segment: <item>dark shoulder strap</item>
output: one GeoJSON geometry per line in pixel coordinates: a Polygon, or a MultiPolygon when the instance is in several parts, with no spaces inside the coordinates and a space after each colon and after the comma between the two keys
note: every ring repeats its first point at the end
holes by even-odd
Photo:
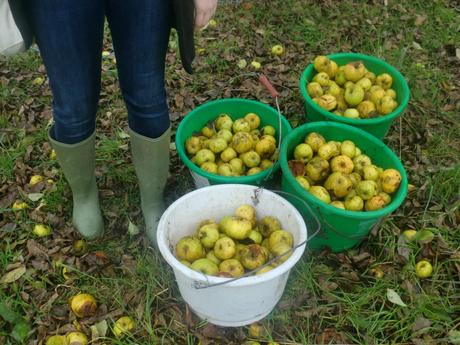
{"type": "Polygon", "coordinates": [[[180,54],[183,67],[189,74],[193,73],[192,63],[195,57],[194,33],[195,11],[194,0],[173,0],[174,14],[174,22],[178,34],[180,54]]]}
{"type": "Polygon", "coordinates": [[[33,39],[32,31],[31,31],[26,14],[25,7],[27,2],[23,0],[8,0],[12,13],[15,22],[24,40],[26,49],[29,48],[32,43],[33,39]]]}

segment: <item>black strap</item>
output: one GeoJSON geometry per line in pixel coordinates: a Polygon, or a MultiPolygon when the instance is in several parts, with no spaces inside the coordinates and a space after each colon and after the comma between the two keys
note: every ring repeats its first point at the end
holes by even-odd
{"type": "Polygon", "coordinates": [[[26,15],[25,6],[26,1],[22,0],[8,0],[14,20],[21,34],[25,44],[26,49],[28,49],[32,43],[33,39],[33,35],[26,15]]]}

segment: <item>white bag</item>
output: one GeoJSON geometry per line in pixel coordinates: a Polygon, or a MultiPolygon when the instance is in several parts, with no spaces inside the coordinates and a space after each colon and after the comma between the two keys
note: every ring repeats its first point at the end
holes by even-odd
{"type": "Polygon", "coordinates": [[[0,0],[0,54],[5,55],[11,55],[22,52],[26,51],[26,44],[18,27],[13,17],[11,9],[8,0],[0,0]]]}

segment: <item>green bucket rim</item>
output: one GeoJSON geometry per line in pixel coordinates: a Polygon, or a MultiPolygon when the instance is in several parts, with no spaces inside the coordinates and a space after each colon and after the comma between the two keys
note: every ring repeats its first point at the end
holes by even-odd
{"type": "MultiPolygon", "coordinates": [[[[380,140],[362,129],[336,122],[319,121],[305,124],[291,131],[285,139],[281,146],[280,158],[279,160],[283,175],[291,184],[297,193],[316,206],[322,207],[340,216],[344,216],[349,218],[362,219],[381,218],[397,209],[402,203],[407,195],[408,187],[408,181],[406,172],[401,162],[391,149],[380,140]],[[357,211],[343,210],[323,202],[313,196],[308,192],[303,189],[295,179],[288,166],[287,151],[287,147],[291,139],[299,133],[308,133],[325,126],[339,128],[345,131],[352,132],[357,135],[361,136],[379,146],[383,151],[382,153],[391,157],[396,163],[395,167],[401,174],[402,178],[400,186],[395,198],[388,205],[381,209],[373,211],[357,211]]],[[[333,138],[328,139],[333,141],[333,138]]]]}
{"type": "MultiPolygon", "coordinates": [[[[200,113],[210,107],[217,105],[224,105],[237,102],[249,104],[256,104],[267,110],[267,112],[271,112],[278,117],[278,112],[273,108],[268,105],[258,101],[239,98],[226,98],[222,99],[211,101],[197,107],[186,115],[179,125],[175,136],[176,149],[182,162],[193,172],[215,183],[222,184],[239,183],[246,184],[262,180],[266,177],[279,166],[279,158],[272,167],[264,170],[260,173],[248,176],[234,176],[228,177],[209,173],[203,170],[191,161],[185,151],[184,147],[185,139],[182,134],[185,127],[189,125],[189,122],[193,120],[197,113],[200,113]]],[[[288,135],[292,128],[287,119],[282,114],[281,119],[282,123],[288,128],[288,135]]],[[[282,142],[286,139],[287,133],[282,139],[282,142]]]]}
{"type": "Polygon", "coordinates": [[[308,93],[306,88],[307,82],[307,76],[314,68],[311,62],[304,70],[301,76],[299,84],[302,96],[307,103],[322,115],[331,120],[354,125],[366,124],[367,125],[378,124],[391,121],[402,114],[402,113],[409,103],[410,91],[406,80],[402,74],[393,66],[386,62],[373,56],[359,53],[350,53],[337,53],[328,55],[326,56],[332,60],[336,58],[347,57],[353,57],[353,59],[360,59],[364,61],[373,61],[374,63],[382,65],[387,71],[401,81],[403,91],[402,100],[396,109],[389,114],[370,119],[353,119],[340,116],[327,111],[318,106],[311,98],[308,93]]]}

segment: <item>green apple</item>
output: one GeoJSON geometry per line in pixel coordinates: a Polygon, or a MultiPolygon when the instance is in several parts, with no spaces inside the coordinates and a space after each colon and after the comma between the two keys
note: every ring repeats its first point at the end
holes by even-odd
{"type": "Polygon", "coordinates": [[[201,141],[198,137],[194,136],[191,137],[187,139],[185,144],[186,150],[189,155],[195,155],[201,148],[201,141]]]}
{"type": "Polygon", "coordinates": [[[349,157],[350,158],[354,158],[354,157],[356,153],[356,148],[355,143],[349,140],[346,140],[342,142],[341,149],[341,154],[349,157]]]}
{"type": "Polygon", "coordinates": [[[331,111],[337,107],[337,101],[335,97],[329,94],[325,94],[325,95],[318,97],[316,103],[322,108],[328,111],[331,111]]]}
{"type": "Polygon", "coordinates": [[[195,163],[200,166],[204,163],[207,162],[215,162],[215,156],[213,152],[211,150],[207,149],[202,149],[198,151],[194,158],[195,158],[195,163]]]}
{"type": "Polygon", "coordinates": [[[431,276],[433,272],[433,267],[429,261],[424,259],[425,260],[420,260],[415,266],[415,271],[417,276],[422,279],[427,278],[431,276]]]}
{"type": "Polygon", "coordinates": [[[231,130],[226,129],[222,129],[218,131],[216,135],[218,137],[216,138],[221,138],[225,140],[228,144],[229,143],[232,141],[233,135],[231,131],[231,130]]]}
{"type": "Polygon", "coordinates": [[[228,162],[234,158],[238,157],[237,156],[237,154],[235,150],[231,147],[227,147],[220,155],[221,160],[224,162],[228,162]]]}
{"type": "Polygon", "coordinates": [[[341,209],[345,210],[345,206],[343,202],[341,201],[335,200],[330,203],[330,205],[335,207],[341,209]]]}
{"type": "Polygon", "coordinates": [[[380,181],[382,186],[383,192],[390,194],[396,192],[399,187],[400,183],[402,179],[401,175],[398,170],[389,168],[383,171],[380,175],[380,181]]]}
{"type": "Polygon", "coordinates": [[[249,123],[251,130],[253,130],[257,129],[260,125],[260,118],[257,114],[253,113],[249,113],[245,115],[244,119],[249,123]]]}
{"type": "Polygon", "coordinates": [[[219,265],[219,269],[221,272],[225,272],[230,274],[230,276],[234,278],[242,276],[244,273],[244,268],[240,262],[236,259],[229,259],[222,261],[219,265]]]}
{"type": "Polygon", "coordinates": [[[205,162],[199,167],[203,170],[212,174],[217,174],[218,172],[218,167],[216,163],[212,162],[205,162]]]}
{"type": "Polygon", "coordinates": [[[326,72],[327,69],[330,64],[331,60],[328,57],[321,55],[317,56],[316,56],[313,62],[313,65],[317,72],[326,72]]]}
{"type": "Polygon", "coordinates": [[[263,158],[267,158],[271,156],[276,150],[276,142],[266,137],[265,138],[261,138],[256,144],[255,146],[255,150],[260,157],[263,158]]]}
{"type": "Polygon", "coordinates": [[[227,148],[227,144],[228,145],[226,140],[222,138],[213,138],[209,140],[208,148],[214,153],[216,154],[221,152],[225,150],[227,148]]]}
{"type": "Polygon", "coordinates": [[[364,166],[371,165],[372,163],[371,159],[366,155],[364,154],[359,154],[353,158],[354,167],[354,171],[359,173],[362,174],[364,166]]]}
{"type": "Polygon", "coordinates": [[[317,82],[309,82],[307,86],[307,91],[311,98],[319,97],[323,95],[324,93],[321,85],[317,82]]]}
{"type": "Polygon", "coordinates": [[[284,52],[284,48],[283,46],[278,44],[279,45],[274,45],[271,50],[272,55],[279,56],[283,54],[284,52]]]}
{"type": "Polygon", "coordinates": [[[390,89],[392,85],[393,79],[390,74],[386,73],[382,73],[376,77],[375,84],[382,87],[385,90],[390,89]]]}
{"type": "Polygon", "coordinates": [[[293,154],[295,159],[301,161],[305,164],[313,157],[313,151],[309,144],[303,143],[301,143],[295,147],[294,152],[293,154]]]}
{"type": "Polygon", "coordinates": [[[223,114],[225,113],[221,114],[215,119],[214,123],[217,130],[228,129],[226,130],[231,130],[233,125],[233,121],[231,117],[227,114],[223,114]]]}
{"type": "Polygon", "coordinates": [[[240,155],[241,158],[245,165],[249,168],[251,168],[259,166],[261,159],[259,155],[255,151],[251,150],[240,155]]]}
{"type": "Polygon", "coordinates": [[[312,81],[315,82],[319,83],[322,87],[327,87],[329,84],[330,80],[329,75],[325,72],[320,72],[313,77],[312,81]]]}
{"type": "Polygon", "coordinates": [[[385,96],[378,100],[376,104],[377,111],[381,114],[386,115],[392,112],[397,108],[398,104],[394,99],[390,96],[385,95],[385,96]]]}
{"type": "Polygon", "coordinates": [[[320,181],[327,177],[329,172],[329,162],[325,159],[322,158],[318,156],[315,156],[308,162],[305,168],[305,171],[308,178],[315,182],[319,182],[320,181]]]}
{"type": "Polygon", "coordinates": [[[364,77],[362,78],[356,82],[356,86],[357,85],[361,86],[364,90],[365,91],[367,91],[371,89],[372,83],[370,79],[368,78],[364,77]]]}
{"type": "Polygon", "coordinates": [[[295,177],[296,181],[299,183],[302,188],[308,191],[310,188],[310,184],[308,180],[303,176],[299,176],[301,175],[295,177]]]}
{"type": "Polygon", "coordinates": [[[175,247],[176,257],[180,260],[185,260],[191,263],[201,258],[205,257],[206,253],[199,239],[189,236],[185,236],[179,240],[175,247]]]}
{"type": "Polygon", "coordinates": [[[344,205],[346,210],[355,211],[360,211],[363,209],[364,205],[363,199],[360,197],[356,195],[345,199],[344,205]]]}
{"type": "Polygon", "coordinates": [[[231,145],[236,152],[240,154],[248,151],[252,149],[254,145],[254,142],[252,137],[249,133],[245,132],[237,132],[233,137],[231,145]]]}
{"type": "Polygon", "coordinates": [[[319,186],[315,185],[310,187],[309,192],[314,196],[320,200],[326,203],[330,203],[331,202],[331,198],[327,190],[322,186],[319,186]]]}
{"type": "Polygon", "coordinates": [[[213,262],[210,260],[206,258],[202,258],[193,262],[191,266],[191,269],[202,273],[208,275],[216,275],[219,270],[218,266],[213,262]]]}
{"type": "Polygon", "coordinates": [[[256,211],[254,207],[248,204],[243,204],[239,206],[236,208],[235,213],[236,216],[246,220],[250,221],[252,226],[255,226],[256,222],[256,211]]]}
{"type": "Polygon", "coordinates": [[[223,260],[229,259],[233,257],[234,256],[236,251],[236,247],[235,243],[231,238],[227,236],[223,236],[216,241],[214,248],[214,254],[218,259],[223,260]]]}
{"type": "Polygon", "coordinates": [[[373,102],[369,100],[365,100],[358,104],[356,109],[357,109],[359,113],[361,118],[371,118],[375,117],[376,113],[376,108],[373,102]]]}
{"type": "Polygon", "coordinates": [[[377,195],[377,185],[375,181],[365,180],[363,180],[357,183],[356,190],[357,194],[364,200],[368,200],[372,198],[373,196],[377,195]]]}
{"type": "Polygon", "coordinates": [[[336,171],[329,175],[324,184],[324,187],[337,198],[341,198],[346,196],[351,190],[353,186],[351,179],[345,174],[339,171],[336,171]]]}
{"type": "Polygon", "coordinates": [[[285,230],[277,230],[273,232],[272,232],[269,237],[269,248],[273,248],[274,247],[279,243],[283,242],[287,244],[292,248],[294,240],[292,234],[285,230]]]}
{"type": "Polygon", "coordinates": [[[376,166],[372,164],[370,165],[365,165],[363,168],[363,176],[364,180],[368,180],[377,181],[379,177],[380,173],[376,166]]]}
{"type": "Polygon", "coordinates": [[[362,102],[364,98],[364,89],[360,86],[356,84],[354,85],[349,87],[345,89],[345,93],[344,96],[347,103],[352,106],[355,106],[362,102]]]}
{"type": "Polygon", "coordinates": [[[353,162],[351,158],[347,156],[342,154],[333,158],[330,162],[330,165],[332,172],[341,172],[345,174],[349,174],[353,172],[354,166],[353,162]]]}
{"type": "Polygon", "coordinates": [[[345,65],[344,70],[345,78],[349,81],[351,81],[355,83],[365,76],[365,72],[366,74],[366,69],[362,61],[357,61],[355,62],[351,62],[345,65]]]}
{"type": "Polygon", "coordinates": [[[384,207],[385,205],[385,201],[382,196],[378,195],[376,195],[374,196],[365,202],[365,210],[368,211],[372,211],[380,209],[384,207]]]}
{"type": "Polygon", "coordinates": [[[263,265],[268,259],[268,254],[266,249],[260,245],[256,244],[250,244],[243,249],[241,255],[240,260],[243,267],[249,270],[252,270],[263,265]]]}
{"type": "Polygon", "coordinates": [[[243,132],[247,132],[248,134],[251,130],[251,127],[249,123],[246,119],[242,118],[241,118],[234,121],[233,124],[232,128],[234,133],[243,132]]]}
{"type": "Polygon", "coordinates": [[[304,142],[310,146],[314,152],[317,152],[320,146],[326,143],[326,141],[324,137],[320,134],[315,132],[312,132],[308,134],[305,139],[304,142]]]}
{"type": "Polygon", "coordinates": [[[276,133],[276,128],[270,125],[267,125],[262,128],[262,133],[264,136],[266,135],[270,136],[275,137],[276,133]]]}
{"type": "Polygon", "coordinates": [[[212,224],[206,224],[199,228],[197,232],[197,236],[204,248],[213,248],[215,244],[215,243],[219,238],[219,234],[218,225],[214,223],[212,224]]]}

